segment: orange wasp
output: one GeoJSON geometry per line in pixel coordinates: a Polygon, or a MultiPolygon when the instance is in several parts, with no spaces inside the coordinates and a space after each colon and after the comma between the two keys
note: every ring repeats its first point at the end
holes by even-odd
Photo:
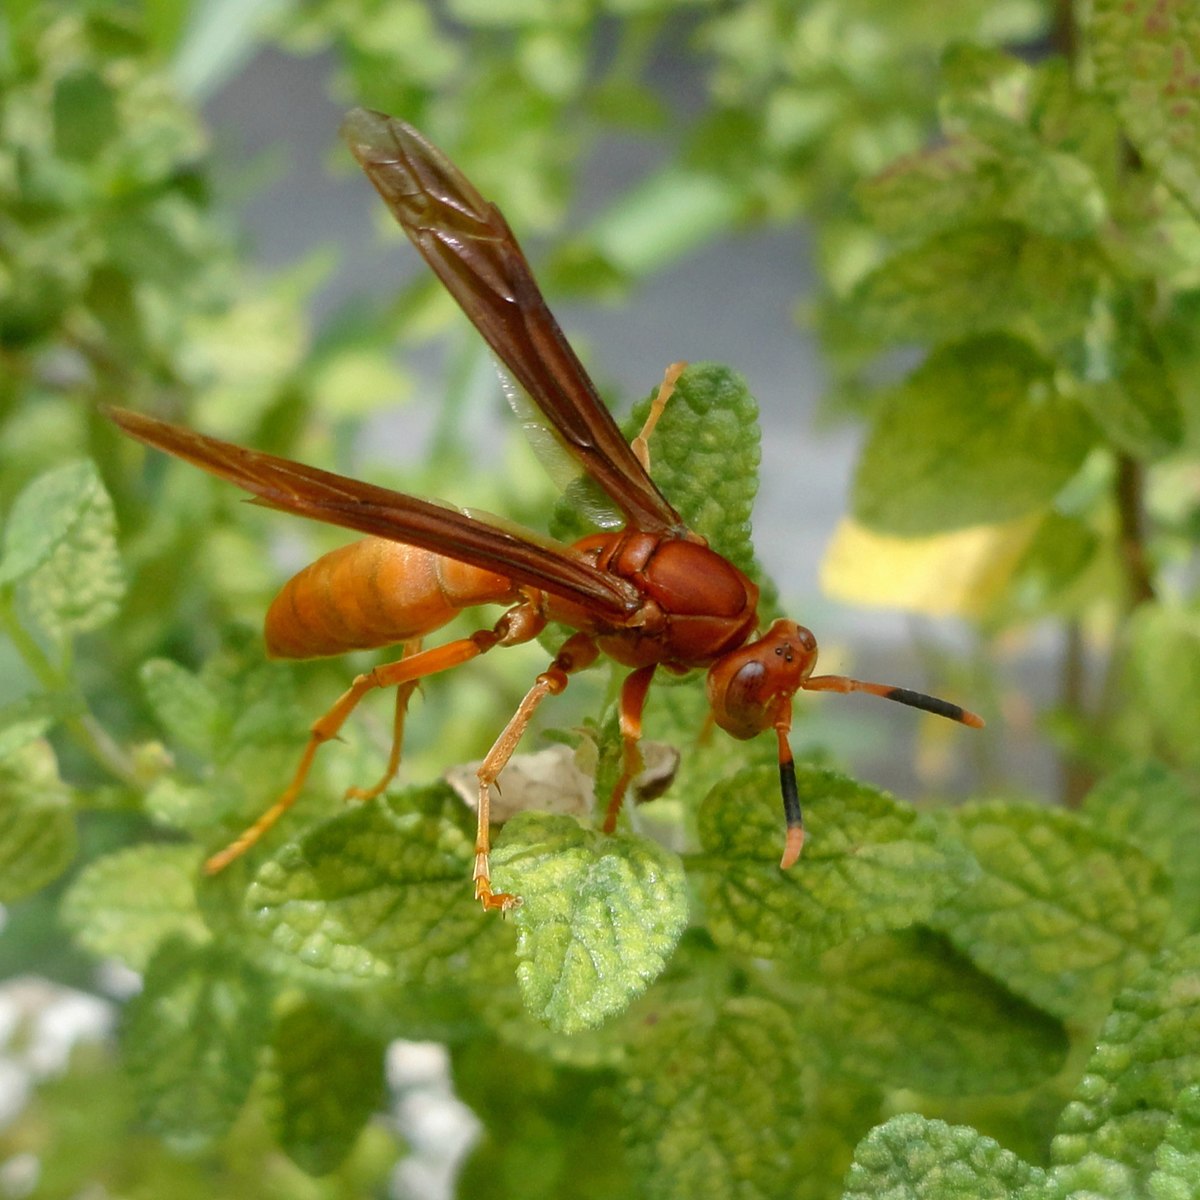
{"type": "Polygon", "coordinates": [[[270,809],[205,865],[214,873],[254,845],[297,800],[319,746],[334,737],[363,696],[379,688],[397,688],[393,744],[384,776],[372,787],[350,791],[361,800],[381,794],[398,770],[406,705],[419,681],[499,647],[527,642],[555,620],[575,630],[532,686],[479,767],[478,819],[473,880],[484,909],[509,909],[519,898],[492,890],[489,872],[489,788],[507,763],[538,706],[603,653],[629,669],[618,699],[623,768],[608,804],[603,830],[613,832],[627,786],[640,768],[639,742],[645,700],[654,672],[706,669],[708,697],[715,723],[739,740],[775,732],[787,833],[781,867],[791,867],[803,849],[803,822],[788,736],[796,691],[867,692],[978,728],[983,720],[954,704],[913,691],[834,675],[814,676],[817,642],[808,628],[780,619],[759,635],[757,585],[692,532],[649,476],[646,442],[683,365],[668,370],[641,435],[628,444],[550,312],[508,223],[445,155],[405,122],[361,108],[348,115],[343,131],[351,150],[409,238],[548,423],[556,438],[622,513],[625,528],[591,534],[568,546],[428,501],[221,441],[133,412],[110,408],[106,414],[129,435],[243,487],[261,504],[369,535],[323,556],[287,582],[266,613],[265,640],[271,657],[310,658],[404,643],[404,656],[362,674],[316,723],[292,780],[270,809]],[[507,609],[491,628],[423,651],[418,641],[469,607],[502,603],[507,609]]]}

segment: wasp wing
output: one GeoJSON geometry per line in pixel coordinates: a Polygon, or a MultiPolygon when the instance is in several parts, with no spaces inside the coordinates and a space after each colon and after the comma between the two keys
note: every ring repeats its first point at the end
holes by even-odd
{"type": "Polygon", "coordinates": [[[265,506],[421,548],[492,570],[521,583],[578,603],[599,615],[618,620],[636,610],[641,600],[633,585],[584,561],[567,547],[528,532],[491,523],[446,506],[216,439],[177,425],[111,406],[103,412],[129,435],[242,487],[265,506]]]}
{"type": "Polygon", "coordinates": [[[414,245],[503,363],[549,421],[558,438],[615,503],[632,526],[650,532],[682,531],[684,523],[639,463],[544,301],[531,269],[502,213],[485,199],[445,155],[405,122],[371,110],[357,109],[349,114],[342,129],[350,149],[414,245]]]}

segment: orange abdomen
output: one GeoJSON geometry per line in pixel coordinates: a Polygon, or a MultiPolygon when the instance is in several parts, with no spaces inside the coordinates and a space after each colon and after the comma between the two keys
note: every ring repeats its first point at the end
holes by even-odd
{"type": "Polygon", "coordinates": [[[311,658],[388,645],[424,635],[447,623],[462,609],[485,603],[509,603],[517,598],[517,587],[507,577],[412,546],[372,536],[325,554],[286,583],[272,603],[265,618],[265,637],[269,656],[280,658],[311,658]]]}

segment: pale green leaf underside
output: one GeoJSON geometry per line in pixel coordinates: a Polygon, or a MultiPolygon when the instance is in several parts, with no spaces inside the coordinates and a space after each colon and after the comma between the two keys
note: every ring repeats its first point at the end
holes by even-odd
{"type": "Polygon", "coordinates": [[[171,935],[184,935],[197,944],[208,936],[196,902],[195,882],[203,853],[195,845],[147,844],[124,849],[91,862],[73,881],[63,900],[61,918],[82,946],[97,956],[116,958],[134,970],[144,971],[158,945],[171,935]]]}

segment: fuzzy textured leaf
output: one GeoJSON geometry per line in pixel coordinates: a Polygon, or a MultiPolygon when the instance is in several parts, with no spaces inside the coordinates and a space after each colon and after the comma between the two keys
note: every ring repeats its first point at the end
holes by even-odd
{"type": "Polygon", "coordinates": [[[348,1155],[372,1112],[384,1102],[384,1043],[360,1032],[329,1008],[314,1001],[297,997],[290,1000],[278,1016],[270,1040],[265,1087],[269,1120],[281,1145],[292,1160],[310,1175],[323,1175],[335,1169],[348,1155]]]}
{"type": "Polygon", "coordinates": [[[245,917],[250,929],[262,939],[273,962],[312,981],[341,987],[387,980],[421,980],[467,955],[473,942],[489,930],[471,896],[472,844],[464,833],[445,819],[396,810],[386,799],[354,807],[310,830],[260,866],[245,896],[245,917]]]}
{"type": "Polygon", "coordinates": [[[521,895],[524,904],[512,914],[518,933],[518,980],[529,1011],[558,1032],[573,1033],[592,1027],[624,1008],[660,974],[688,919],[686,880],[678,857],[645,839],[605,835],[585,828],[569,817],[524,812],[507,823],[493,856],[495,886],[521,895]]]}
{"type": "Polygon", "coordinates": [[[817,962],[795,962],[789,986],[802,1039],[832,1078],[848,1074],[885,1088],[907,1088],[934,1095],[948,1096],[1014,1092],[1039,1084],[1054,1074],[1064,1063],[1069,1043],[1061,1025],[967,962],[942,936],[920,929],[876,935],[848,942],[825,953],[817,962]]]}
{"type": "MultiPolygon", "coordinates": [[[[713,548],[749,574],[753,571],[753,548],[750,538],[750,519],[757,488],[761,454],[757,404],[741,376],[718,363],[696,363],[684,370],[649,442],[652,475],[666,497],[680,513],[688,527],[705,536],[713,548]]],[[[593,530],[579,515],[613,507],[588,479],[580,479],[566,489],[550,526],[555,537],[569,541],[593,530]]],[[[622,428],[633,438],[641,429],[658,388],[636,404],[622,428]]]]}
{"type": "Polygon", "coordinates": [[[940,817],[947,830],[967,844],[984,873],[938,914],[935,922],[971,959],[1017,993],[1064,1020],[1105,1011],[1114,992],[1144,965],[1160,945],[1168,914],[1167,881],[1155,864],[1132,845],[1099,832],[1088,820],[1067,811],[1015,804],[989,803],[965,806],[940,817]]]}
{"type": "Polygon", "coordinates": [[[699,811],[698,828],[704,855],[698,863],[710,930],[717,941],[747,954],[780,959],[808,958],[840,941],[924,920],[965,884],[970,860],[941,838],[929,822],[884,792],[867,787],[833,771],[797,763],[797,783],[809,835],[800,861],[785,873],[777,866],[785,829],[779,809],[778,773],[769,767],[748,768],[712,788],[699,811]]]}
{"type": "Polygon", "coordinates": [[[853,501],[856,518],[874,530],[897,535],[922,535],[1012,519],[1046,507],[1081,465],[1095,438],[1094,427],[1076,402],[1057,393],[1050,365],[1019,340],[998,335],[947,346],[938,350],[884,402],[859,463],[853,501]]]}
{"type": "Polygon", "coordinates": [[[1155,1159],[1156,1166],[1148,1181],[1147,1193],[1151,1200],[1188,1200],[1200,1194],[1200,1084],[1187,1087],[1182,1091],[1173,1117],[1167,1127],[1155,1159]]]}
{"type": "Polygon", "coordinates": [[[195,880],[202,856],[199,848],[191,845],[150,844],[127,848],[93,861],[77,876],[66,893],[60,912],[63,922],[85,949],[98,956],[116,958],[134,970],[143,972],[160,943],[178,934],[199,945],[208,935],[196,901],[195,880]]]}
{"type": "Polygon", "coordinates": [[[1027,1163],[990,1138],[969,1127],[955,1126],[906,1112],[873,1129],[859,1145],[846,1180],[843,1200],[982,1200],[1012,1200],[1027,1189],[1031,1190],[1045,1182],[1045,1172],[1027,1163]]]}
{"type": "Polygon", "coordinates": [[[33,740],[23,744],[0,762],[0,902],[8,903],[38,890],[62,874],[75,856],[77,842],[76,825],[71,806],[72,792],[60,779],[54,752],[47,741],[33,740]]]}
{"type": "Polygon", "coordinates": [[[194,1151],[208,1145],[228,1131],[244,1101],[256,1072],[258,1052],[267,1032],[269,995],[262,978],[213,942],[199,947],[180,938],[161,946],[146,970],[143,991],[130,1003],[123,1034],[129,1072],[136,1082],[145,1123],[180,1152],[194,1151]]]}
{"type": "Polygon", "coordinates": [[[764,1197],[790,1195],[791,1152],[802,1131],[802,1099],[799,1079],[805,1057],[789,1014],[775,1002],[755,997],[733,997],[720,1003],[682,1002],[656,1011],[642,1023],[626,1085],[626,1142],[646,1200],[675,1200],[679,1196],[764,1197]]]}
{"type": "Polygon", "coordinates": [[[1118,996],[1085,1073],[1064,1113],[1050,1152],[1059,1169],[1056,1173],[1072,1178],[1076,1172],[1107,1163],[1132,1175],[1135,1193],[1141,1195],[1161,1145],[1168,1139],[1183,1092],[1200,1086],[1200,938],[1192,937],[1167,950],[1118,996]]]}

